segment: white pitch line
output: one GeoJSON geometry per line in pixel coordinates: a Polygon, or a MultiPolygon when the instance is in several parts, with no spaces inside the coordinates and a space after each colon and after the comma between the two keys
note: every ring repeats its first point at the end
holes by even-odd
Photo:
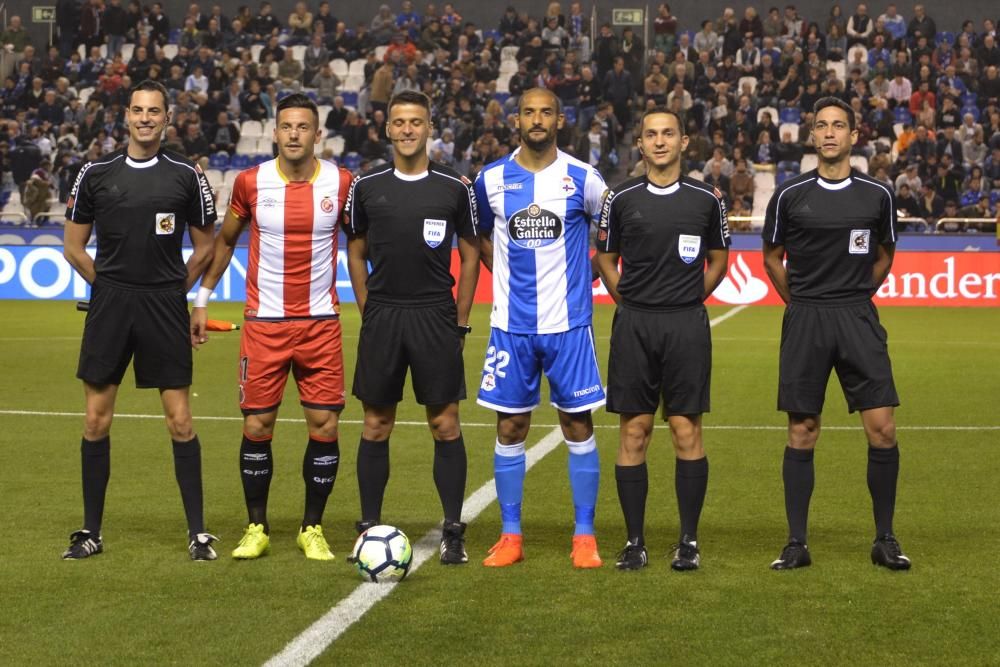
{"type": "MultiPolygon", "coordinates": [[[[266,667],[306,666],[319,656],[343,633],[379,601],[390,594],[397,584],[380,584],[362,583],[347,597],[342,600],[285,646],[283,650],[264,663],[266,667]]],[[[491,479],[475,491],[464,503],[462,518],[466,523],[471,522],[496,499],[494,480],[491,479]]],[[[431,530],[414,546],[411,573],[415,571],[424,563],[439,553],[439,530],[431,530]]],[[[556,448],[562,440],[561,429],[557,426],[526,452],[526,471],[556,448]]]]}
{"type": "MultiPolygon", "coordinates": [[[[265,663],[265,667],[305,666],[319,656],[342,634],[380,600],[391,593],[396,584],[374,586],[367,582],[358,586],[348,597],[341,601],[299,635],[287,644],[284,649],[265,663]]],[[[497,498],[494,479],[490,479],[473,493],[464,503],[462,519],[470,523],[497,498]]],[[[557,425],[526,453],[526,471],[557,447],[562,438],[561,428],[557,425]]],[[[431,529],[415,546],[411,570],[416,570],[420,565],[438,552],[439,532],[431,529]]],[[[710,326],[714,326],[745,308],[741,305],[710,321],[710,326]]]]}
{"type": "MultiPolygon", "coordinates": [[[[1000,425],[897,425],[897,430],[923,431],[987,431],[1000,430],[1000,425]]],[[[84,417],[84,412],[71,412],[0,409],[0,416],[84,417]]],[[[786,431],[787,425],[718,425],[704,424],[702,430],[786,431]]],[[[116,419],[163,420],[163,414],[140,414],[122,413],[114,415],[116,419]]],[[[239,416],[203,416],[194,417],[195,422],[202,421],[235,421],[240,422],[244,419],[239,416]]],[[[495,428],[496,422],[462,422],[462,428],[495,428]]],[[[822,431],[857,431],[861,426],[846,426],[824,425],[822,431]]],[[[407,426],[426,427],[426,421],[400,421],[394,423],[398,426],[407,426]]],[[[595,424],[594,429],[619,429],[618,424],[595,424]]],[[[278,422],[291,423],[305,423],[301,418],[279,418],[278,422]]],[[[535,429],[558,428],[558,424],[532,424],[535,429]]],[[[363,425],[363,420],[342,420],[338,423],[349,425],[363,425]]]]}

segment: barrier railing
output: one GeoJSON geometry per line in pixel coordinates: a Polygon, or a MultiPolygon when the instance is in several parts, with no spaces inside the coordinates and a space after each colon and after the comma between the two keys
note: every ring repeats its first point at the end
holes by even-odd
{"type": "Polygon", "coordinates": [[[935,231],[948,231],[943,228],[950,224],[960,224],[962,232],[971,224],[977,224],[980,230],[984,230],[984,226],[997,224],[997,218],[973,218],[951,217],[939,218],[935,226],[935,231]]]}

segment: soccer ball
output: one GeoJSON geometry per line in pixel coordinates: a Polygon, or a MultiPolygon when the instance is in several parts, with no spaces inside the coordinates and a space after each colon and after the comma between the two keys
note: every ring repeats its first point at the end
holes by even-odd
{"type": "Polygon", "coordinates": [[[392,526],[378,525],[370,528],[360,534],[353,548],[352,557],[360,574],[365,580],[373,582],[386,582],[401,581],[408,573],[412,559],[412,550],[408,537],[400,530],[392,526]]]}

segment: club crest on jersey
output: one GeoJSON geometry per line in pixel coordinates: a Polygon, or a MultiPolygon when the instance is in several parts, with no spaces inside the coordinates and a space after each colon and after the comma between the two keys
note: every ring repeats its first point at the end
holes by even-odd
{"type": "Polygon", "coordinates": [[[696,260],[700,251],[701,237],[693,235],[680,234],[678,237],[678,252],[680,257],[686,264],[690,264],[696,260]]]}
{"type": "Polygon", "coordinates": [[[174,233],[176,224],[175,221],[175,215],[172,213],[157,213],[155,216],[155,231],[156,235],[170,235],[174,233]]]}
{"type": "Polygon", "coordinates": [[[424,219],[423,230],[423,237],[426,244],[431,248],[435,248],[439,246],[445,238],[447,222],[444,219],[424,219]]]}
{"type": "Polygon", "coordinates": [[[864,229],[862,230],[851,230],[849,252],[851,254],[868,254],[870,242],[870,230],[864,229]]]}
{"type": "Polygon", "coordinates": [[[323,212],[329,214],[334,210],[334,205],[332,199],[328,196],[324,196],[320,203],[320,207],[323,212]]]}
{"type": "Polygon", "coordinates": [[[575,193],[576,189],[575,183],[573,178],[569,176],[564,176],[562,179],[562,184],[560,188],[565,195],[569,196],[575,193]]]}
{"type": "Polygon", "coordinates": [[[528,207],[514,213],[508,220],[508,233],[511,240],[519,247],[530,249],[534,249],[546,246],[556,242],[563,234],[563,222],[559,216],[535,203],[531,203],[528,207]]]}

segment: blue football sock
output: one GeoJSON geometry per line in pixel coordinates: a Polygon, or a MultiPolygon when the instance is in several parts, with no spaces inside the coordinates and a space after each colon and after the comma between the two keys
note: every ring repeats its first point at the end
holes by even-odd
{"type": "Polygon", "coordinates": [[[599,461],[595,438],[593,434],[588,440],[581,442],[566,441],[569,449],[568,467],[575,512],[575,535],[594,535],[594,518],[600,478],[599,461]]]}
{"type": "Polygon", "coordinates": [[[523,442],[509,445],[503,445],[498,441],[495,448],[494,465],[496,490],[501,511],[503,533],[521,534],[521,510],[523,495],[523,489],[526,467],[525,447],[523,442]]]}

